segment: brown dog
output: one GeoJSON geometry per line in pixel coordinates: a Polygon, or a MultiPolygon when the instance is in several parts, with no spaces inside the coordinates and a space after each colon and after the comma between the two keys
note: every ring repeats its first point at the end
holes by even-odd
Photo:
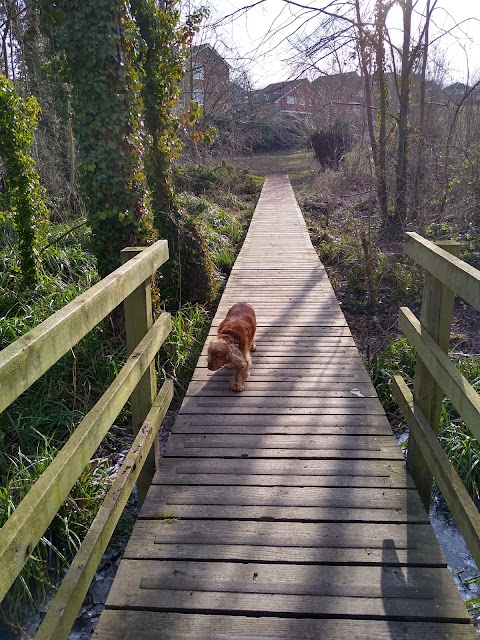
{"type": "Polygon", "coordinates": [[[212,339],[208,347],[208,370],[216,371],[225,365],[236,370],[230,382],[230,388],[235,391],[243,391],[244,383],[249,376],[249,371],[251,364],[250,352],[256,349],[255,345],[256,317],[253,307],[245,302],[239,302],[232,306],[218,328],[218,336],[212,339]]]}

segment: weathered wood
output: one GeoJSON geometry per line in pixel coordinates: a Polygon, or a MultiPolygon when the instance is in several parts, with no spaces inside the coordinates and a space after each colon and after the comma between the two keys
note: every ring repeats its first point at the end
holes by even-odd
{"type": "Polygon", "coordinates": [[[10,405],[17,397],[37,380],[62,356],[66,353],[130,294],[134,290],[168,259],[168,241],[160,240],[97,284],[0,352],[0,377],[2,381],[2,393],[0,397],[0,412],[10,405]]]}
{"type": "MultiPolygon", "coordinates": [[[[264,381],[250,380],[248,386],[242,393],[242,398],[249,397],[286,397],[331,398],[359,398],[366,397],[373,398],[377,397],[373,385],[369,384],[362,384],[342,383],[337,381],[321,381],[317,383],[282,381],[274,383],[264,381]]],[[[234,397],[235,393],[225,384],[225,380],[217,377],[212,377],[205,381],[192,381],[187,390],[187,396],[197,396],[201,394],[204,397],[234,397]]]]}
{"type": "Polygon", "coordinates": [[[407,239],[404,249],[405,253],[427,271],[435,276],[440,282],[476,308],[480,310],[480,271],[469,265],[454,255],[450,254],[443,246],[437,246],[432,242],[415,233],[407,232],[407,239]]]}
{"type": "MultiPolygon", "coordinates": [[[[151,284],[151,277],[138,286],[124,301],[125,324],[127,347],[127,355],[131,354],[153,324],[151,284]]],[[[131,405],[133,435],[136,436],[151,408],[156,394],[156,383],[155,362],[152,361],[133,392],[130,399],[131,405]]],[[[138,498],[139,505],[143,504],[149,485],[156,469],[156,459],[159,455],[158,444],[154,444],[153,448],[149,453],[137,482],[138,498]]],[[[145,249],[141,248],[127,247],[121,251],[121,260],[123,264],[140,254],[145,249]]]]}
{"type": "MultiPolygon", "coordinates": [[[[428,271],[425,275],[424,292],[421,313],[421,322],[424,329],[444,352],[448,351],[451,324],[453,316],[455,293],[441,282],[438,278],[428,271]]],[[[438,434],[443,393],[425,363],[420,359],[416,364],[413,391],[414,396],[434,432],[438,434]]],[[[422,456],[414,435],[409,440],[407,463],[414,479],[418,490],[427,510],[430,506],[432,487],[432,477],[425,460],[422,456]]],[[[442,251],[459,255],[460,245],[454,242],[443,243],[442,251]]]]}
{"type": "Polygon", "coordinates": [[[442,390],[449,398],[465,421],[472,434],[480,441],[480,397],[472,386],[449,359],[448,355],[444,353],[432,338],[423,329],[421,324],[408,308],[401,308],[399,318],[400,327],[412,344],[416,352],[430,372],[442,390]]]}
{"type": "MultiPolygon", "coordinates": [[[[332,368],[326,371],[320,368],[289,369],[267,365],[260,367],[252,367],[248,383],[256,381],[266,381],[273,382],[277,381],[290,382],[296,382],[300,381],[309,382],[318,382],[338,380],[342,382],[363,383],[371,382],[365,369],[360,369],[342,368],[338,367],[336,371],[332,368]]],[[[226,368],[223,368],[216,372],[211,372],[205,367],[197,367],[194,372],[192,378],[193,381],[214,379],[216,381],[227,380],[233,373],[226,368]]]]}
{"type": "Polygon", "coordinates": [[[80,547],[35,636],[35,640],[62,640],[67,638],[74,621],[117,523],[156,438],[160,426],[173,397],[173,383],[169,380],[164,383],[132,445],[121,466],[104,501],[80,547]]]}
{"type": "Polygon", "coordinates": [[[414,400],[413,395],[401,377],[395,376],[393,389],[395,397],[411,430],[415,435],[422,454],[444,497],[476,563],[480,566],[480,514],[467,492],[462,482],[439,443],[420,407],[414,400]]]}
{"type": "Polygon", "coordinates": [[[198,431],[203,432],[202,427],[225,425],[240,427],[244,425],[261,429],[265,426],[284,428],[282,432],[286,433],[288,428],[296,429],[297,427],[308,428],[315,426],[342,426],[357,427],[359,432],[365,427],[371,426],[376,427],[380,426],[391,428],[384,414],[367,415],[347,414],[342,413],[336,414],[324,414],[287,415],[282,412],[281,414],[229,414],[225,415],[217,414],[179,414],[176,424],[200,427],[198,431]]]}
{"type": "Polygon", "coordinates": [[[402,455],[399,447],[391,435],[387,436],[369,435],[365,436],[357,435],[310,435],[300,434],[296,435],[238,434],[174,434],[170,436],[167,446],[166,455],[184,455],[189,454],[189,450],[207,449],[211,451],[222,448],[226,450],[230,449],[232,455],[238,454],[238,450],[257,450],[266,454],[272,449],[285,450],[285,455],[292,455],[292,450],[298,451],[300,456],[305,453],[318,455],[323,451],[337,451],[346,456],[363,454],[367,458],[369,453],[382,457],[387,454],[401,460],[402,455]]]}
{"type": "Polygon", "coordinates": [[[355,396],[345,397],[313,397],[304,396],[272,397],[267,395],[260,399],[256,397],[243,396],[237,393],[231,396],[221,396],[213,398],[209,396],[201,397],[186,397],[181,406],[183,414],[202,412],[200,413],[248,413],[252,410],[259,412],[264,409],[296,409],[315,408],[319,411],[326,409],[339,409],[346,412],[367,412],[371,415],[376,414],[383,415],[383,409],[377,397],[359,397],[355,396]]]}
{"type": "Polygon", "coordinates": [[[140,514],[142,518],[227,519],[265,521],[290,521],[297,520],[317,522],[336,522],[355,521],[429,523],[428,517],[416,491],[410,490],[359,488],[350,488],[333,490],[322,487],[253,487],[247,486],[217,487],[169,486],[164,488],[153,484],[140,514]]]}
{"type": "Polygon", "coordinates": [[[368,616],[416,619],[437,619],[449,621],[466,621],[465,608],[460,598],[448,588],[452,580],[448,568],[424,568],[410,567],[406,570],[385,566],[331,566],[327,572],[323,566],[306,566],[291,564],[277,564],[210,562],[153,561],[145,562],[127,559],[122,562],[107,600],[108,607],[143,608],[158,611],[216,611],[220,613],[260,613],[270,611],[293,615],[303,614],[320,616],[337,615],[362,618],[368,605],[368,616]],[[436,606],[439,598],[443,607],[436,606]],[[133,603],[131,593],[136,593],[133,603]]]}
{"type": "Polygon", "coordinates": [[[193,458],[183,459],[167,458],[163,460],[162,469],[154,476],[153,484],[165,485],[174,484],[246,486],[252,485],[261,486],[289,486],[372,487],[413,488],[413,481],[407,472],[404,460],[352,460],[341,457],[333,460],[301,460],[248,459],[242,458],[238,459],[193,458]]]}
{"type": "Polygon", "coordinates": [[[338,524],[329,522],[316,523],[294,522],[284,522],[281,527],[272,527],[271,523],[259,523],[253,528],[251,522],[220,520],[172,520],[141,520],[136,523],[124,555],[128,559],[158,560],[162,559],[181,560],[214,560],[263,562],[278,561],[308,564],[363,565],[387,563],[391,566],[424,565],[446,567],[446,561],[438,542],[432,539],[430,526],[422,524],[399,524],[345,523],[342,528],[342,536],[338,536],[338,524]],[[385,540],[394,540],[394,545],[386,547],[385,540]]]}
{"type": "Polygon", "coordinates": [[[0,576],[0,598],[3,598],[20,571],[81,473],[101,442],[138,382],[155,356],[171,329],[170,314],[162,314],[129,358],[115,380],[95,406],[84,418],[65,445],[15,510],[0,531],[0,565],[2,569],[0,576]]]}
{"type": "Polygon", "coordinates": [[[252,617],[224,615],[202,615],[147,611],[123,610],[107,610],[102,615],[93,636],[93,640],[118,640],[122,638],[140,638],[144,640],[159,640],[159,631],[163,640],[253,640],[342,640],[474,640],[478,637],[471,625],[445,622],[402,621],[369,619],[365,620],[331,619],[327,618],[315,619],[293,617],[287,620],[269,615],[252,617]]]}

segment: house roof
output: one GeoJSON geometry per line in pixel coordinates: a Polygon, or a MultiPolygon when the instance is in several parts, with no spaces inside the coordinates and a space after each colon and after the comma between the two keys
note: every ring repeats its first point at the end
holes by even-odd
{"type": "Polygon", "coordinates": [[[305,78],[299,78],[301,79],[280,82],[269,84],[264,88],[257,91],[262,94],[271,99],[275,102],[282,99],[284,97],[289,93],[300,85],[307,83],[308,87],[313,89],[313,88],[309,80],[305,78]]]}
{"type": "Polygon", "coordinates": [[[209,51],[215,55],[219,60],[229,68],[232,68],[229,64],[216,50],[213,46],[208,43],[197,45],[192,45],[191,50],[191,54],[192,56],[203,51],[209,51]]]}

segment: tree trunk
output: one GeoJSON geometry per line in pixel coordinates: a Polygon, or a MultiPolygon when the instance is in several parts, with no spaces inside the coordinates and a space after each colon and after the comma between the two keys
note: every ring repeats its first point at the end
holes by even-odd
{"type": "Polygon", "coordinates": [[[92,227],[94,248],[100,275],[104,276],[120,265],[120,250],[127,246],[145,244],[151,237],[146,182],[143,169],[143,150],[141,142],[141,114],[140,79],[135,41],[138,36],[131,20],[127,3],[110,0],[60,0],[56,3],[41,5],[42,19],[49,36],[66,55],[68,79],[72,86],[72,107],[79,162],[78,171],[81,190],[87,210],[88,223],[92,227]]]}
{"type": "Polygon", "coordinates": [[[410,54],[411,32],[412,0],[402,0],[401,4],[403,15],[403,36],[402,59],[400,90],[400,108],[398,121],[395,202],[395,207],[392,215],[387,219],[386,230],[391,234],[398,235],[403,232],[407,216],[408,202],[408,120],[410,101],[411,70],[412,60],[410,54]]]}
{"type": "Polygon", "coordinates": [[[424,192],[425,176],[425,149],[426,143],[425,139],[426,119],[426,73],[429,49],[429,28],[431,13],[430,4],[430,0],[427,0],[426,13],[426,22],[424,32],[424,42],[422,58],[420,84],[420,109],[418,130],[417,137],[417,156],[415,176],[413,181],[412,208],[415,215],[419,221],[421,226],[425,223],[424,216],[422,196],[424,192]]]}
{"type": "Polygon", "coordinates": [[[387,142],[388,92],[388,88],[385,73],[385,25],[387,14],[389,9],[382,0],[377,0],[376,8],[375,23],[376,38],[375,39],[375,62],[378,87],[378,156],[377,179],[377,191],[382,218],[384,221],[388,219],[388,213],[387,164],[387,156],[386,152],[387,142]]]}

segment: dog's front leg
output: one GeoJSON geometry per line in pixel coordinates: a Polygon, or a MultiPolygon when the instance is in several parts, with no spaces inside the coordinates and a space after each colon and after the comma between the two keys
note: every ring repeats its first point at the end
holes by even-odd
{"type": "Polygon", "coordinates": [[[231,380],[230,387],[233,391],[240,392],[244,390],[244,384],[248,376],[248,363],[245,360],[241,366],[237,366],[236,369],[235,374],[231,380]]]}

